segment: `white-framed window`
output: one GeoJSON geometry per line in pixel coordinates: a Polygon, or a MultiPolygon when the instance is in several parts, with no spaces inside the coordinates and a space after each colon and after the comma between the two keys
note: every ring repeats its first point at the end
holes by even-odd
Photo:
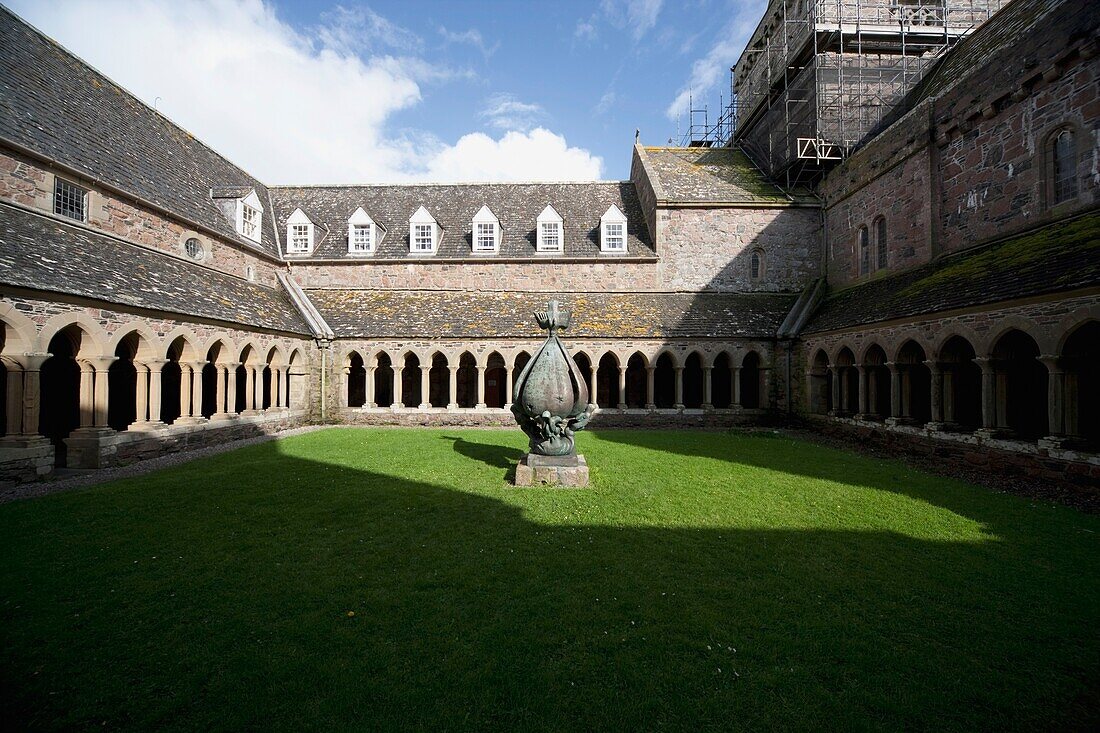
{"type": "Polygon", "coordinates": [[[563,220],[553,207],[548,205],[540,214],[537,220],[537,231],[536,248],[538,252],[562,252],[564,247],[563,220]]]}
{"type": "Polygon", "coordinates": [[[472,248],[474,252],[498,252],[501,236],[501,227],[499,221],[490,209],[483,205],[472,220],[472,248]]]}
{"type": "Polygon", "coordinates": [[[433,254],[437,251],[441,235],[440,227],[434,218],[422,205],[409,220],[409,244],[411,253],[424,254],[433,254]]]}
{"type": "Polygon", "coordinates": [[[377,227],[369,215],[360,207],[355,212],[348,220],[348,253],[363,254],[369,254],[375,251],[377,235],[377,227]]]}
{"type": "Polygon", "coordinates": [[[312,251],[314,243],[314,224],[301,209],[296,209],[287,220],[286,250],[288,254],[307,254],[312,251]]]}
{"type": "Polygon", "coordinates": [[[236,228],[239,233],[247,238],[257,242],[261,241],[263,208],[254,190],[246,196],[237,200],[236,228]]]}
{"type": "Polygon", "coordinates": [[[84,221],[86,217],[87,190],[57,176],[55,180],[54,201],[54,213],[69,218],[79,221],[84,221]]]}
{"type": "Polygon", "coordinates": [[[602,252],[626,252],[626,245],[627,219],[618,207],[612,204],[601,218],[601,238],[600,243],[602,252]]]}

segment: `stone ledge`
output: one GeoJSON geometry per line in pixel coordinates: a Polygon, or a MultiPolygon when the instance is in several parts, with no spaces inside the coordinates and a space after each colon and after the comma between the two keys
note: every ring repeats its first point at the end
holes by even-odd
{"type": "Polygon", "coordinates": [[[589,486],[589,471],[584,455],[566,456],[545,456],[527,453],[521,458],[516,468],[514,485],[518,487],[543,486],[569,488],[582,488],[589,486]]]}

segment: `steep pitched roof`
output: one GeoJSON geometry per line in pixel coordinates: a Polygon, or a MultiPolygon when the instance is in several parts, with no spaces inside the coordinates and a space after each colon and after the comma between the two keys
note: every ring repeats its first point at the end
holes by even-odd
{"type": "Polygon", "coordinates": [[[1100,212],[1063,221],[990,245],[973,249],[891,276],[843,289],[827,297],[804,330],[809,333],[832,330],[1057,292],[1100,286],[1100,212]]]}
{"type": "Polygon", "coordinates": [[[266,287],[74,225],[0,203],[0,287],[9,286],[84,297],[104,302],[291,333],[310,335],[311,330],[284,291],[266,287]]]}
{"type": "Polygon", "coordinates": [[[348,218],[360,207],[387,232],[373,255],[373,259],[404,258],[423,260],[425,255],[409,255],[409,219],[422,205],[445,231],[435,258],[459,258],[482,259],[487,255],[472,253],[472,219],[485,204],[501,222],[502,238],[499,252],[494,258],[547,257],[536,252],[536,219],[548,203],[564,218],[565,248],[561,257],[600,257],[600,216],[613,203],[628,216],[627,257],[650,258],[655,256],[636,191],[631,182],[593,182],[585,183],[526,183],[272,187],[271,195],[277,209],[279,227],[285,227],[288,216],[298,207],[328,233],[310,257],[347,259],[348,218]]]}
{"type": "Polygon", "coordinates": [[[777,186],[768,181],[741,150],[726,147],[716,148],[691,147],[687,148],[645,147],[643,151],[647,171],[658,180],[655,187],[663,191],[664,199],[669,202],[688,203],[770,204],[813,203],[812,199],[790,198],[777,186]]]}
{"type": "Polygon", "coordinates": [[[86,175],[239,242],[274,254],[278,252],[270,216],[265,216],[261,243],[257,244],[238,235],[211,196],[212,189],[221,194],[235,190],[256,190],[266,209],[266,188],[257,180],[4,8],[0,5],[0,110],[0,138],[49,158],[86,175]]]}
{"type": "Polygon", "coordinates": [[[567,333],[570,338],[725,338],[772,337],[797,296],[784,294],[706,293],[544,293],[314,289],[307,291],[310,299],[339,338],[537,338],[541,332],[532,315],[554,297],[572,312],[572,324],[567,333]]]}

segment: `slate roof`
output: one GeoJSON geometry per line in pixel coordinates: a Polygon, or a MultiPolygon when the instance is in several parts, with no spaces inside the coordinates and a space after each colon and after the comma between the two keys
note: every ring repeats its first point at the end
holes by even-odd
{"type": "MultiPolygon", "coordinates": [[[[296,208],[300,208],[315,224],[315,251],[307,257],[338,259],[356,258],[421,260],[437,258],[467,258],[474,260],[490,257],[512,258],[531,257],[616,257],[649,258],[656,257],[634,185],[629,182],[589,182],[585,183],[520,183],[271,187],[281,229],[296,208]],[[423,205],[445,230],[436,255],[409,254],[409,218],[423,205]],[[373,255],[347,254],[348,219],[360,207],[387,232],[373,255]],[[502,239],[499,255],[472,252],[471,219],[486,204],[501,222],[502,239]],[[548,203],[564,218],[564,246],[562,254],[536,253],[536,219],[548,203]],[[601,255],[599,240],[600,218],[613,203],[627,216],[627,252],[601,255]]],[[[290,254],[287,259],[301,258],[290,254]]]]}
{"type": "Polygon", "coordinates": [[[645,147],[644,152],[648,172],[656,179],[656,188],[663,192],[662,201],[689,203],[773,204],[814,203],[812,198],[796,197],[793,201],[777,186],[769,182],[744,153],[735,148],[713,148],[691,147],[687,148],[645,147]]]}
{"type": "Polygon", "coordinates": [[[280,331],[308,335],[311,331],[284,291],[253,283],[73,225],[0,203],[0,286],[11,286],[84,297],[111,303],[280,331]]]}
{"type": "Polygon", "coordinates": [[[339,338],[537,338],[542,334],[532,314],[544,309],[548,300],[556,297],[572,314],[572,324],[566,333],[569,338],[633,338],[656,339],[685,338],[745,338],[774,336],[797,296],[785,294],[707,293],[546,293],[314,289],[306,293],[339,338]]]}
{"type": "Polygon", "coordinates": [[[811,333],[844,328],[1051,293],[1100,286],[1100,211],[1085,216],[1052,224],[997,243],[953,255],[911,270],[843,289],[827,297],[803,331],[811,333]]]}
{"type": "Polygon", "coordinates": [[[259,245],[238,235],[211,197],[211,188],[234,187],[246,192],[254,188],[267,210],[267,189],[258,181],[60,46],[0,5],[0,137],[55,160],[90,177],[152,203],[236,241],[277,254],[271,215],[265,211],[262,240],[259,245]]]}

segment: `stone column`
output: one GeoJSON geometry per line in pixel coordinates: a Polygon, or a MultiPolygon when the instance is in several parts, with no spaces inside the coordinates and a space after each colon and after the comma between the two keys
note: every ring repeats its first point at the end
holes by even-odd
{"type": "Polygon", "coordinates": [[[135,362],[134,365],[136,373],[135,388],[135,424],[144,424],[150,422],[149,415],[148,403],[149,394],[150,370],[147,364],[135,362]]]}
{"type": "Polygon", "coordinates": [[[771,392],[771,380],[772,368],[769,366],[762,366],[759,371],[760,379],[760,409],[772,409],[771,392]]]}
{"type": "Polygon", "coordinates": [[[94,371],[94,413],[93,425],[98,428],[108,428],[108,410],[109,392],[108,371],[111,364],[118,359],[114,356],[98,358],[92,360],[94,371]]]}
{"type": "Polygon", "coordinates": [[[589,369],[590,373],[591,397],[591,402],[598,403],[597,395],[598,393],[597,368],[596,364],[591,364],[589,369]]]}
{"type": "Polygon", "coordinates": [[[737,366],[732,368],[732,383],[733,407],[739,411],[741,408],[741,396],[740,373],[741,367],[737,366]]]}
{"type": "Polygon", "coordinates": [[[930,371],[930,387],[931,421],[926,425],[926,429],[933,430],[940,430],[944,424],[943,396],[944,384],[944,372],[940,364],[933,360],[925,360],[925,364],[930,371]]]}
{"type": "Polygon", "coordinates": [[[683,398],[683,375],[684,367],[680,366],[674,366],[675,382],[675,392],[674,409],[680,410],[684,409],[683,398]]]}
{"type": "Polygon", "coordinates": [[[457,396],[457,374],[460,366],[448,364],[449,378],[449,382],[448,409],[458,409],[457,396]]]}
{"type": "Polygon", "coordinates": [[[646,376],[647,380],[646,387],[646,400],[645,409],[652,410],[656,409],[655,400],[655,367],[651,365],[646,367],[646,376]]]}
{"type": "Polygon", "coordinates": [[[226,408],[227,414],[232,415],[237,414],[236,405],[236,399],[237,391],[236,387],[237,373],[237,368],[240,364],[236,362],[230,362],[225,365],[226,369],[226,408]]]}
{"type": "Polygon", "coordinates": [[[256,402],[255,398],[256,386],[256,368],[252,365],[245,365],[246,372],[245,375],[246,379],[245,398],[245,412],[253,414],[256,410],[256,402]]]}
{"type": "Polygon", "coordinates": [[[350,406],[349,396],[350,378],[351,366],[346,366],[342,369],[341,386],[341,406],[346,408],[350,406]]]}
{"type": "Polygon", "coordinates": [[[430,400],[430,372],[431,366],[422,364],[420,368],[421,370],[421,401],[419,405],[419,409],[424,410],[428,409],[431,405],[430,400]]]}
{"type": "Polygon", "coordinates": [[[712,366],[706,366],[702,368],[703,374],[703,389],[704,387],[703,401],[701,407],[705,410],[713,410],[712,397],[712,366]]]}
{"type": "Polygon", "coordinates": [[[48,354],[28,354],[22,358],[23,371],[22,408],[22,435],[37,435],[40,427],[41,383],[40,371],[42,364],[51,356],[48,354]]]}
{"type": "Polygon", "coordinates": [[[227,368],[225,364],[217,363],[215,365],[216,374],[215,395],[216,402],[214,414],[212,415],[212,419],[223,419],[228,415],[226,404],[227,391],[226,388],[226,376],[227,368]]]}
{"type": "Polygon", "coordinates": [[[1068,433],[1065,418],[1066,392],[1065,386],[1066,374],[1058,355],[1042,355],[1037,358],[1048,370],[1047,417],[1046,443],[1060,443],[1068,433]]]}
{"type": "Polygon", "coordinates": [[[477,394],[476,409],[486,409],[487,405],[485,403],[484,393],[486,369],[480,364],[477,367],[477,394]]]}
{"type": "Polygon", "coordinates": [[[513,369],[505,367],[505,409],[510,409],[512,402],[513,380],[513,369]]]}
{"type": "Polygon", "coordinates": [[[627,409],[626,390],[627,366],[619,366],[618,371],[618,409],[623,410],[627,409]]]}
{"type": "Polygon", "coordinates": [[[161,372],[164,368],[164,365],[168,363],[168,359],[151,359],[144,364],[149,367],[149,422],[161,425],[161,400],[164,390],[163,384],[161,381],[161,372]]]}
{"type": "Polygon", "coordinates": [[[286,366],[282,368],[282,377],[280,387],[283,393],[282,405],[284,409],[290,409],[291,366],[286,366]]]}
{"type": "Polygon", "coordinates": [[[94,420],[94,380],[95,368],[86,361],[80,361],[79,404],[79,427],[92,427],[94,420]]]}
{"type": "Polygon", "coordinates": [[[399,409],[403,408],[403,368],[393,368],[393,403],[391,409],[399,409]]]}
{"type": "Polygon", "coordinates": [[[956,417],[956,410],[954,396],[954,389],[955,372],[957,365],[948,363],[941,367],[942,377],[941,394],[943,418],[945,424],[954,424],[956,417]]]}
{"type": "Polygon", "coordinates": [[[366,378],[365,397],[366,395],[365,407],[370,408],[376,407],[375,398],[375,380],[376,366],[371,366],[366,368],[366,378]]]}
{"type": "Polygon", "coordinates": [[[196,419],[204,419],[202,413],[203,391],[203,369],[206,362],[202,361],[197,361],[190,364],[193,376],[192,401],[192,406],[191,415],[196,419]]]}
{"type": "Polygon", "coordinates": [[[868,402],[868,369],[863,365],[856,365],[858,384],[858,410],[860,419],[864,419],[869,415],[868,402]]]}
{"type": "Polygon", "coordinates": [[[192,381],[190,363],[179,362],[181,386],[180,387],[180,419],[184,419],[190,417],[191,403],[191,391],[192,381]]]}
{"type": "Polygon", "coordinates": [[[982,377],[981,381],[982,393],[981,403],[982,409],[982,429],[986,431],[995,431],[997,424],[996,395],[996,370],[992,359],[979,357],[973,360],[981,368],[982,377]]]}
{"type": "Polygon", "coordinates": [[[843,411],[841,403],[841,371],[839,367],[834,364],[830,364],[827,369],[832,376],[831,383],[831,397],[832,409],[831,414],[834,416],[842,415],[843,411]]]}
{"type": "Polygon", "coordinates": [[[7,369],[6,393],[4,397],[6,404],[5,436],[13,436],[22,433],[23,405],[23,372],[22,365],[5,358],[3,363],[7,369]]]}
{"type": "Polygon", "coordinates": [[[888,419],[896,419],[902,416],[902,406],[900,370],[897,364],[893,362],[887,362],[886,365],[890,374],[890,415],[888,419]]]}

